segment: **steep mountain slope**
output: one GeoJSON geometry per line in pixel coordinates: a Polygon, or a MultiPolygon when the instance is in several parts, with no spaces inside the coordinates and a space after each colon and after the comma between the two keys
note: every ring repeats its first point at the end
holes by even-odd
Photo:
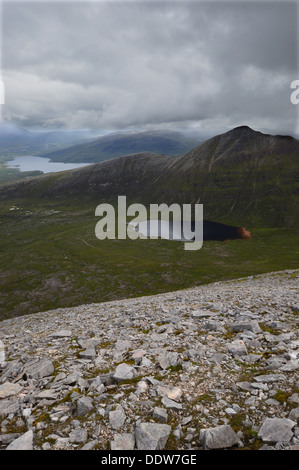
{"type": "Polygon", "coordinates": [[[173,179],[179,173],[182,184],[178,186],[181,201],[195,202],[199,198],[204,205],[206,216],[235,222],[241,219],[252,225],[266,225],[279,226],[296,223],[298,211],[299,177],[299,141],[290,136],[273,136],[254,131],[245,125],[210,139],[187,154],[173,161],[172,170],[173,179]]]}

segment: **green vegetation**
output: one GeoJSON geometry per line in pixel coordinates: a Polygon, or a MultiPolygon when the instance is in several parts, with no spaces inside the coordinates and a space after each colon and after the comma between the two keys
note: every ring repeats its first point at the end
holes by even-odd
{"type": "Polygon", "coordinates": [[[245,425],[246,421],[246,415],[242,413],[238,413],[231,417],[230,421],[230,425],[236,433],[242,431],[243,435],[242,441],[243,439],[244,447],[240,450],[259,450],[264,443],[258,438],[258,433],[251,428],[245,425]]]}
{"type": "MultiPolygon", "coordinates": [[[[298,141],[289,137],[267,136],[244,126],[210,139],[187,154],[176,158],[167,156],[142,154],[108,161],[81,169],[46,175],[0,186],[0,247],[1,259],[0,282],[1,287],[0,308],[0,319],[58,308],[173,291],[216,281],[227,280],[274,271],[298,268],[298,141]],[[244,227],[252,232],[252,239],[221,242],[205,242],[200,251],[186,251],[183,243],[164,240],[98,240],[95,236],[95,228],[98,218],[94,216],[96,206],[103,202],[115,204],[118,195],[127,195],[127,205],[137,202],[147,206],[151,203],[192,203],[200,201],[204,206],[204,219],[244,227]]],[[[0,156],[0,164],[5,161],[0,156]]]]}
{"type": "Polygon", "coordinates": [[[9,168],[0,162],[0,184],[6,183],[20,179],[26,178],[32,176],[37,176],[42,174],[42,172],[37,170],[35,171],[20,172],[18,169],[14,168],[9,168]]]}
{"type": "Polygon", "coordinates": [[[184,243],[161,240],[110,240],[100,241],[95,237],[94,230],[98,219],[94,215],[94,207],[81,205],[67,206],[65,202],[59,204],[52,202],[29,205],[23,201],[14,201],[14,204],[6,202],[0,204],[1,297],[0,302],[0,319],[57,308],[160,293],[222,280],[234,279],[245,276],[286,269],[298,268],[298,233],[294,230],[288,229],[260,228],[252,230],[252,239],[221,242],[204,242],[202,249],[194,252],[184,250],[184,243]]]}

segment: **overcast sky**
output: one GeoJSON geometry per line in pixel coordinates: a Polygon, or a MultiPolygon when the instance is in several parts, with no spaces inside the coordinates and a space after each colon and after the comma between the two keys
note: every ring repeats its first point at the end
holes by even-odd
{"type": "Polygon", "coordinates": [[[2,108],[2,120],[29,128],[91,128],[103,131],[135,128],[150,129],[163,128],[184,129],[224,129],[246,124],[258,130],[266,129],[274,132],[294,133],[298,107],[290,103],[291,81],[299,79],[297,67],[297,2],[212,1],[171,1],[153,2],[137,1],[49,2],[7,1],[2,3],[2,75],[6,92],[6,101],[2,108]]]}

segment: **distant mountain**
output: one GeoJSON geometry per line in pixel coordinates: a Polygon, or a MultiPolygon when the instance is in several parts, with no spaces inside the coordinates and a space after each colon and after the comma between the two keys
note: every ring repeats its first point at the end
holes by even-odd
{"type": "Polygon", "coordinates": [[[98,138],[94,140],[67,148],[49,153],[45,156],[52,160],[67,163],[73,162],[82,163],[88,162],[95,163],[122,156],[137,153],[145,152],[158,153],[168,155],[180,155],[187,152],[199,144],[199,139],[192,137],[188,137],[179,132],[169,131],[150,131],[145,132],[119,133],[113,133],[103,137],[98,138]]]}
{"type": "Polygon", "coordinates": [[[0,187],[0,200],[28,197],[39,199],[50,198],[57,201],[66,199],[90,201],[93,205],[103,202],[117,202],[117,195],[126,195],[129,202],[152,203],[194,203],[198,201],[204,204],[204,217],[226,223],[279,227],[297,224],[299,204],[299,141],[293,137],[268,135],[253,130],[246,126],[242,126],[225,133],[209,139],[189,152],[175,158],[161,154],[143,153],[131,155],[69,171],[35,178],[0,187]]]}
{"type": "Polygon", "coordinates": [[[47,153],[53,149],[59,149],[85,141],[96,136],[89,131],[81,130],[34,131],[29,131],[14,125],[1,123],[0,126],[0,156],[7,154],[14,154],[19,155],[32,153],[33,154],[39,154],[47,153]]]}

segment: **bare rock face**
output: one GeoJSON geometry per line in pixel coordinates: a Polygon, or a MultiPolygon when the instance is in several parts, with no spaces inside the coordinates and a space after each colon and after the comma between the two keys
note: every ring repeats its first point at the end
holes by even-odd
{"type": "Polygon", "coordinates": [[[298,269],[223,282],[159,295],[55,310],[2,321],[0,325],[0,339],[5,347],[5,362],[0,365],[0,449],[17,450],[73,450],[77,449],[148,450],[189,450],[230,449],[238,447],[287,450],[299,448],[299,388],[298,269]]]}

